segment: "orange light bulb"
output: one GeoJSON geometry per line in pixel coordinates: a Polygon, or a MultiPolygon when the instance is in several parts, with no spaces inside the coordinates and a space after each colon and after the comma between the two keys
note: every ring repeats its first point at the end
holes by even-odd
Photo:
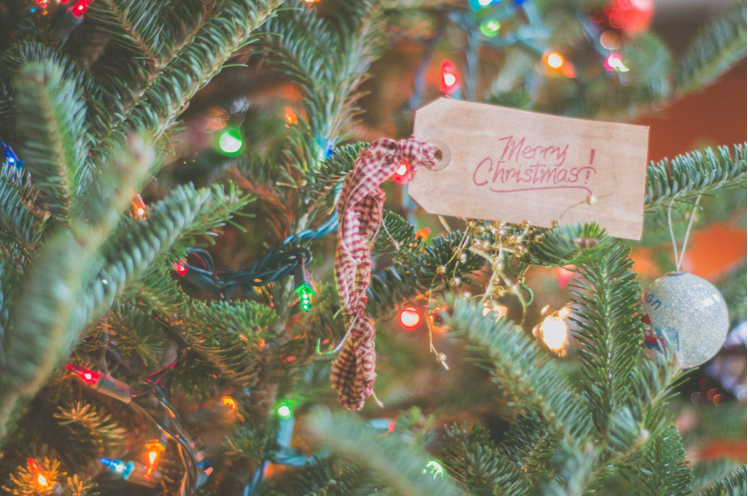
{"type": "Polygon", "coordinates": [[[223,405],[227,406],[227,407],[233,411],[235,411],[238,409],[238,405],[237,401],[233,398],[229,396],[223,396],[221,400],[223,405]]]}
{"type": "Polygon", "coordinates": [[[416,233],[416,237],[421,239],[425,241],[431,233],[431,229],[427,227],[417,230],[416,233]]]}
{"type": "Polygon", "coordinates": [[[564,59],[562,55],[557,52],[550,52],[546,57],[546,62],[548,66],[554,69],[560,69],[564,63],[564,59]]]}

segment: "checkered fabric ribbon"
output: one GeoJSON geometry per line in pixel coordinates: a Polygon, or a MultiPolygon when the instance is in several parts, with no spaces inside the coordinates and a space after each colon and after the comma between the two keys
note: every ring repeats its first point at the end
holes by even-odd
{"type": "Polygon", "coordinates": [[[379,139],[361,152],[344,183],[337,206],[339,215],[338,242],[335,259],[335,275],[347,327],[350,331],[348,339],[333,366],[331,373],[331,380],[342,406],[352,410],[361,410],[365,400],[372,394],[376,375],[375,371],[376,357],[374,342],[375,330],[372,322],[366,314],[367,292],[371,275],[371,246],[382,223],[382,210],[385,196],[378,186],[393,174],[402,162],[407,162],[413,172],[419,164],[434,167],[436,147],[410,138],[406,140],[379,139]]]}

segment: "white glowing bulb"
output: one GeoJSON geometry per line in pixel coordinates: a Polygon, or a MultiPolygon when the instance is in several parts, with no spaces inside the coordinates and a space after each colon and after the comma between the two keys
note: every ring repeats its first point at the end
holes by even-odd
{"type": "Polygon", "coordinates": [[[564,349],[568,343],[568,328],[564,319],[556,317],[549,317],[545,319],[540,328],[542,332],[542,338],[546,345],[554,352],[558,352],[564,349]]]}
{"type": "Polygon", "coordinates": [[[455,75],[450,73],[445,73],[443,77],[444,81],[444,84],[448,87],[450,87],[454,85],[457,81],[457,79],[455,75]]]}

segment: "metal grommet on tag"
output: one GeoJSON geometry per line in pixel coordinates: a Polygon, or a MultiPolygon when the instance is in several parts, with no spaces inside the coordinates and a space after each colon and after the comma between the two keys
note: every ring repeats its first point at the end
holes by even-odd
{"type": "Polygon", "coordinates": [[[426,167],[430,170],[435,171],[439,171],[444,169],[450,164],[451,160],[451,152],[448,146],[445,142],[438,140],[430,140],[426,142],[437,147],[437,151],[435,153],[435,159],[436,159],[434,167],[426,167]]]}

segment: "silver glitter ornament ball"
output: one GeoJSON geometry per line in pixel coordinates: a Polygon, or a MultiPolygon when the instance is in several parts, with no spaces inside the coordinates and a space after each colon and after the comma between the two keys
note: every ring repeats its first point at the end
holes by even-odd
{"type": "Polygon", "coordinates": [[[683,369],[697,366],[712,358],[722,347],[729,329],[729,320],[726,304],[721,294],[712,284],[701,278],[685,272],[671,272],[654,281],[644,292],[644,352],[650,357],[661,346],[680,352],[683,362],[683,369]]]}

